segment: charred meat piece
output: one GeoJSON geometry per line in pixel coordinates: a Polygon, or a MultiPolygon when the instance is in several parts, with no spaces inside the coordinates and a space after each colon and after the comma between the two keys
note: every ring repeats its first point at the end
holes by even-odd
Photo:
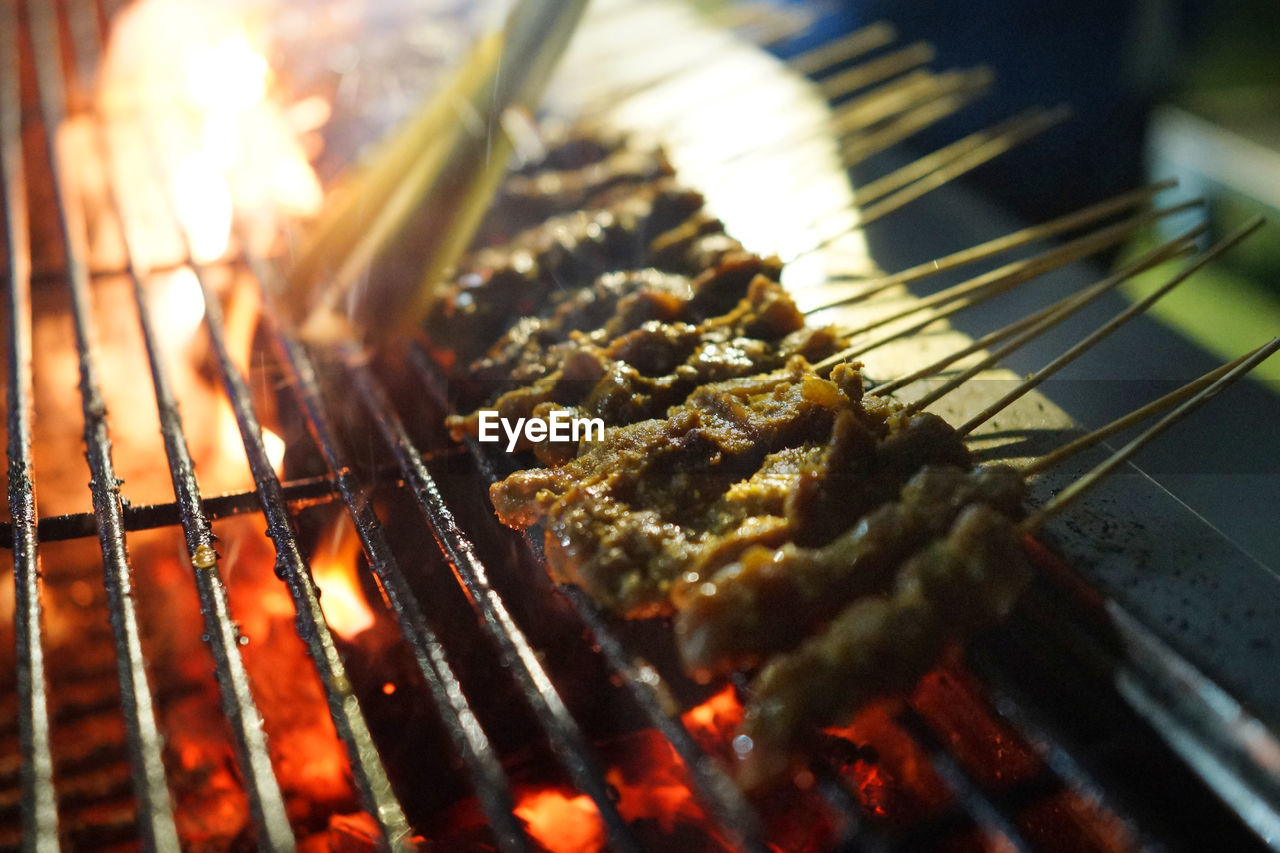
{"type": "MultiPolygon", "coordinates": [[[[549,403],[556,409],[576,408],[580,416],[601,418],[608,426],[618,426],[662,415],[702,384],[777,370],[797,354],[812,362],[838,351],[843,341],[834,329],[806,329],[803,316],[779,284],[759,275],[733,310],[697,325],[651,321],[600,346],[591,340],[607,336],[575,333],[571,341],[556,345],[543,356],[539,365],[548,371],[539,378],[503,394],[485,408],[511,420],[531,417],[549,403]]],[[[451,417],[447,423],[456,436],[478,433],[479,412],[463,417],[451,417]]]]}
{"type": "Polygon", "coordinates": [[[849,367],[832,376],[840,385],[815,376],[799,358],[780,371],[700,387],[685,403],[672,409],[666,418],[649,420],[606,431],[604,439],[589,446],[569,463],[554,468],[519,471],[489,488],[499,518],[510,527],[527,528],[541,519],[552,504],[575,488],[588,488],[615,478],[631,492],[643,490],[647,481],[670,480],[656,472],[677,470],[670,465],[694,454],[693,444],[708,448],[717,456],[700,463],[718,469],[734,468],[724,487],[753,473],[767,453],[811,439],[822,440],[829,434],[835,410],[861,397],[861,376],[849,367]],[[751,458],[749,468],[735,463],[741,457],[751,458]]]}
{"type": "Polygon", "coordinates": [[[699,677],[758,666],[771,654],[792,649],[856,598],[886,593],[900,564],[923,543],[944,535],[963,508],[976,503],[990,506],[1012,518],[1020,513],[1026,490],[1020,473],[1007,466],[990,466],[968,471],[958,466],[925,466],[902,487],[899,499],[880,505],[827,545],[809,549],[790,542],[779,548],[753,547],[703,582],[692,585],[678,603],[675,633],[687,668],[699,677]]]}
{"type": "Polygon", "coordinates": [[[471,364],[470,376],[495,382],[505,380],[519,384],[541,376],[555,368],[555,358],[549,358],[553,347],[568,340],[574,332],[589,332],[592,342],[610,341],[652,320],[667,322],[682,321],[696,323],[729,310],[746,294],[749,283],[760,274],[776,282],[782,268],[776,258],[762,258],[748,253],[735,252],[694,278],[648,269],[606,273],[589,286],[565,296],[548,315],[522,318],[494,343],[485,357],[471,364]]]}
{"type": "Polygon", "coordinates": [[[808,505],[795,503],[797,483],[861,457],[863,478],[850,484],[843,524],[852,526],[864,509],[896,497],[903,482],[923,465],[948,462],[965,453],[961,441],[922,443],[903,438],[923,429],[934,430],[934,416],[898,417],[879,400],[875,409],[861,406],[859,375],[847,366],[837,370],[834,383],[811,374],[802,360],[795,360],[785,372],[703,386],[664,420],[652,420],[606,431],[605,438],[560,467],[516,473],[490,489],[500,517],[511,526],[527,527],[545,516],[548,565],[560,579],[581,584],[603,605],[632,617],[672,612],[681,587],[698,584],[751,546],[779,547],[807,525],[808,505]],[[900,447],[918,448],[923,454],[907,464],[894,450],[900,447]]]}
{"type": "Polygon", "coordinates": [[[565,148],[553,149],[545,162],[551,167],[529,172],[518,172],[508,177],[500,187],[494,209],[501,212],[501,222],[496,224],[512,230],[531,226],[552,217],[576,210],[593,207],[601,194],[619,187],[646,184],[674,174],[662,150],[636,148],[621,144],[596,159],[575,165],[571,156],[587,153],[584,146],[566,140],[565,148]]]}
{"type": "Polygon", "coordinates": [[[537,314],[607,271],[659,266],[651,256],[650,243],[666,231],[679,225],[702,206],[700,194],[678,188],[666,180],[630,191],[608,206],[557,217],[520,234],[501,248],[483,249],[470,256],[464,270],[430,307],[425,323],[427,345],[444,365],[468,365],[519,317],[537,314]]]}
{"type": "Polygon", "coordinates": [[[927,544],[901,566],[890,595],[860,599],[794,652],[773,658],[755,680],[742,731],[754,744],[743,769],[748,785],[774,778],[784,770],[816,729],[842,722],[871,700],[911,688],[934,664],[946,643],[962,640],[1000,620],[1011,609],[1030,579],[1031,569],[1022,550],[1014,522],[997,509],[981,504],[965,506],[945,537],[927,544]]]}

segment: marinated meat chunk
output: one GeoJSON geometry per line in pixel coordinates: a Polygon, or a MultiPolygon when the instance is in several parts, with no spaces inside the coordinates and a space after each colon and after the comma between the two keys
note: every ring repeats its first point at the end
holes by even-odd
{"type": "Polygon", "coordinates": [[[1001,619],[1012,607],[1032,576],[1014,522],[996,508],[976,503],[963,509],[945,536],[926,544],[901,566],[890,594],[861,598],[849,606],[824,629],[790,653],[773,658],[752,683],[752,697],[741,730],[754,744],[743,773],[748,784],[777,777],[816,729],[842,722],[870,700],[909,688],[934,664],[946,643],[964,639],[1001,619]]]}
{"type": "MultiPolygon", "coordinates": [[[[776,370],[796,355],[816,361],[838,351],[843,342],[834,329],[805,329],[800,312],[780,285],[758,275],[734,310],[696,325],[650,321],[600,347],[591,342],[595,336],[572,332],[570,341],[552,347],[542,358],[542,366],[550,371],[502,395],[484,407],[507,419],[528,418],[550,402],[560,409],[576,408],[581,416],[602,418],[607,426],[623,425],[663,414],[669,407],[681,403],[698,385],[776,370]]],[[[480,411],[447,420],[456,437],[479,432],[480,411]]]]}
{"type": "Polygon", "coordinates": [[[975,504],[987,505],[1010,517],[1018,517],[1026,492],[1020,473],[1006,466],[989,466],[969,471],[950,465],[926,465],[903,486],[897,500],[880,505],[827,545],[809,549],[791,541],[779,548],[752,547],[704,581],[696,584],[679,600],[675,631],[686,667],[701,677],[757,666],[772,654],[792,648],[859,597],[885,594],[899,565],[922,543],[944,535],[963,508],[975,504]]]}
{"type": "Polygon", "coordinates": [[[587,162],[574,164],[563,154],[584,152],[552,151],[545,163],[549,168],[513,174],[504,181],[495,200],[495,209],[502,212],[502,222],[507,228],[526,227],[573,210],[592,207],[602,193],[620,187],[646,184],[674,174],[671,165],[661,150],[620,145],[587,162]]]}
{"type": "Polygon", "coordinates": [[[803,360],[790,364],[795,380],[786,382],[787,372],[701,386],[683,406],[672,407],[669,417],[606,430],[605,439],[583,449],[579,456],[556,468],[516,473],[490,489],[499,516],[511,526],[526,527],[546,516],[548,565],[559,578],[583,585],[607,607],[632,616],[671,612],[687,595],[680,590],[699,585],[724,565],[755,546],[775,549],[795,539],[796,531],[814,526],[805,514],[821,504],[796,502],[797,486],[804,478],[837,465],[852,469],[850,459],[861,458],[862,478],[848,483],[844,526],[854,525],[862,508],[897,496],[903,482],[924,464],[945,464],[964,450],[958,439],[925,444],[899,434],[935,429],[932,417],[896,418],[891,409],[861,407],[859,376],[849,367],[838,369],[835,383],[807,372],[803,360]],[[913,466],[904,462],[904,447],[920,453],[913,466]]]}
{"type": "Polygon", "coordinates": [[[429,349],[444,365],[468,364],[519,317],[539,313],[557,296],[591,283],[605,271],[653,266],[648,251],[651,240],[681,223],[702,206],[702,197],[695,192],[679,189],[668,180],[630,191],[608,206],[559,216],[520,234],[501,248],[482,249],[470,256],[462,273],[433,303],[423,324],[429,349]]]}
{"type": "Polygon", "coordinates": [[[471,365],[470,376],[491,381],[528,382],[555,368],[551,348],[569,339],[574,332],[588,332],[592,341],[603,343],[635,329],[649,320],[698,322],[731,309],[747,292],[748,285],[759,274],[776,281],[781,268],[777,260],[738,252],[694,278],[648,269],[604,274],[591,285],[566,296],[548,315],[523,318],[491,346],[486,356],[471,365]]]}
{"type": "MultiPolygon", "coordinates": [[[[843,386],[813,375],[804,361],[798,358],[777,372],[702,386],[683,405],[673,408],[665,419],[653,419],[605,431],[605,439],[592,444],[570,462],[557,468],[520,471],[489,488],[499,518],[511,527],[527,527],[541,519],[549,507],[573,487],[583,488],[613,478],[633,492],[645,490],[647,472],[677,471],[688,456],[685,473],[699,465],[721,472],[734,467],[734,475],[724,487],[754,472],[768,452],[803,443],[805,439],[823,440],[829,433],[837,407],[850,405],[847,388],[855,388],[860,398],[861,379],[853,369],[842,371],[843,386]],[[714,459],[696,456],[705,449],[714,454],[714,459]],[[743,458],[755,461],[744,468],[743,458]]],[[[664,476],[649,476],[648,480],[669,480],[664,476]]]]}

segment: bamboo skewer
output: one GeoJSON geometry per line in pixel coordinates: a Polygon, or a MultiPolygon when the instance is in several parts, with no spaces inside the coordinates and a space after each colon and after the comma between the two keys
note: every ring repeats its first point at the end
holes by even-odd
{"type": "Polygon", "coordinates": [[[807,77],[822,73],[840,63],[850,61],[894,42],[897,38],[897,32],[890,23],[878,21],[801,53],[786,61],[792,70],[807,77]]]}
{"type": "Polygon", "coordinates": [[[1038,225],[1034,225],[893,274],[872,280],[868,287],[854,296],[833,304],[849,304],[866,299],[898,284],[906,284],[1001,254],[1037,241],[1083,227],[1134,207],[1148,204],[1157,194],[1177,185],[1172,179],[1136,189],[1038,225]]]}
{"type": "Polygon", "coordinates": [[[819,87],[826,99],[833,100],[847,96],[854,92],[928,64],[936,57],[936,51],[932,45],[925,42],[917,42],[875,59],[838,73],[819,82],[819,87]]]}
{"type": "MultiPolygon", "coordinates": [[[[709,172],[715,174],[741,165],[744,161],[784,152],[792,147],[810,144],[824,139],[833,138],[838,142],[898,115],[913,110],[923,101],[925,106],[943,103],[951,108],[946,115],[971,102],[988,88],[993,79],[989,69],[977,69],[969,72],[950,72],[938,75],[925,71],[914,72],[884,84],[833,109],[830,119],[817,127],[806,127],[767,139],[763,144],[736,152],[711,166],[709,172]]],[[[824,164],[817,163],[812,171],[822,175],[824,164]]],[[[842,154],[841,163],[850,164],[848,158],[842,154]]],[[[938,116],[920,127],[937,120],[938,116]]],[[[808,171],[800,179],[808,177],[808,171]]]]}
{"type": "Polygon", "coordinates": [[[994,159],[1065,119],[1065,109],[1046,111],[1036,109],[1023,114],[1010,127],[1008,122],[1001,124],[1007,128],[1003,133],[994,134],[992,128],[972,135],[979,143],[948,163],[873,205],[860,210],[853,229],[842,228],[840,232],[822,238],[814,245],[799,253],[797,258],[827,249],[835,242],[854,230],[862,228],[930,192],[994,159]]]}
{"type": "Polygon", "coordinates": [[[1152,440],[1182,420],[1234,382],[1254,369],[1280,349],[1280,337],[1276,337],[1250,354],[1196,393],[1113,454],[1060,492],[1042,508],[1019,525],[1019,532],[1026,534],[1033,533],[1052,517],[1058,514],[1108,474],[1127,461],[1152,440]]]}
{"type": "Polygon", "coordinates": [[[940,89],[938,97],[913,105],[891,121],[875,131],[844,140],[840,149],[841,162],[848,168],[854,167],[959,111],[984,95],[995,79],[989,69],[979,68],[953,86],[940,89]]]}
{"type": "Polygon", "coordinates": [[[1202,224],[1195,227],[1143,256],[1115,274],[982,337],[931,364],[893,380],[874,387],[866,393],[874,395],[889,394],[929,376],[935,375],[960,360],[1050,318],[1055,318],[1051,325],[1065,319],[1134,275],[1193,250],[1194,240],[1208,228],[1202,224]]]}
{"type": "MultiPolygon", "coordinates": [[[[1028,332],[1001,353],[1005,356],[1129,278],[1155,265],[1191,250],[1190,237],[1182,237],[1168,242],[1129,265],[1119,272],[1026,317],[995,331],[900,380],[875,387],[866,393],[882,395],[917,380],[937,373],[948,365],[993,343],[1007,338],[1024,329],[1028,332]]],[[[931,314],[922,321],[846,349],[818,363],[814,369],[824,372],[837,364],[859,357],[892,341],[921,331],[930,324],[1009,290],[1033,276],[1015,278],[1009,282],[997,282],[1000,286],[990,292],[983,291],[973,297],[959,300],[956,305],[931,314]]]]}
{"type": "Polygon", "coordinates": [[[968,434],[1031,389],[1036,387],[1063,367],[1128,321],[1145,310],[1208,263],[1239,243],[1260,228],[1265,221],[1260,217],[1256,217],[1240,229],[1222,240],[1190,262],[1167,283],[1132,305],[1025,380],[1014,389],[957,428],[957,433],[963,436],[968,434]]]}
{"type": "MultiPolygon", "coordinates": [[[[1024,281],[1066,264],[1119,244],[1136,232],[1166,216],[1188,209],[1199,202],[1189,202],[1165,209],[1142,214],[1083,236],[1030,258],[1012,262],[939,291],[929,296],[916,300],[905,308],[867,323],[852,333],[861,334],[927,309],[944,304],[1011,279],[1024,281]]],[[[806,311],[806,315],[846,304],[845,300],[838,301],[806,311]]]]}
{"type": "MultiPolygon", "coordinates": [[[[994,140],[1032,127],[1032,123],[1045,114],[1040,108],[1035,108],[972,134],[929,153],[857,189],[855,214],[858,229],[884,214],[875,211],[873,203],[896,191],[922,180],[982,149],[994,140]]],[[[904,117],[906,125],[896,122],[875,134],[873,139],[866,140],[871,148],[852,155],[842,150],[842,164],[850,169],[867,157],[885,150],[909,135],[960,109],[977,95],[962,94],[939,98],[904,117]]],[[[808,228],[815,229],[830,217],[851,212],[851,208],[845,204],[822,212],[808,223],[808,228]]]]}
{"type": "Polygon", "coordinates": [[[1069,114],[1067,107],[1058,107],[1050,110],[1037,112],[1027,116],[1024,122],[1018,124],[963,153],[943,166],[872,205],[863,208],[861,224],[865,226],[900,208],[909,202],[989,161],[1065,120],[1069,114]]]}
{"type": "Polygon", "coordinates": [[[1070,457],[1095,446],[1105,440],[1191,397],[1234,369],[1274,341],[1246,353],[1208,372],[1173,391],[1130,412],[1040,457],[1022,468],[1025,477],[1030,477],[1049,469],[1070,457]]]}

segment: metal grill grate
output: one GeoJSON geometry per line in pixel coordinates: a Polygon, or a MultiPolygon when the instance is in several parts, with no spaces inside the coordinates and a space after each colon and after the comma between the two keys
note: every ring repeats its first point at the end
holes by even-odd
{"type": "MultiPolygon", "coordinates": [[[[202,496],[164,359],[157,344],[143,273],[130,260],[126,268],[142,328],[175,500],[162,506],[128,507],[123,504],[99,382],[89,298],[91,274],[83,245],[83,213],[60,170],[51,134],[48,153],[70,291],[94,512],[36,520],[32,477],[31,280],[19,73],[19,13],[16,2],[2,3],[5,65],[0,80],[0,161],[9,273],[8,397],[11,522],[0,529],[0,539],[14,554],[23,838],[32,849],[57,850],[59,833],[43,656],[37,543],[97,535],[101,546],[136,800],[138,836],[149,849],[177,849],[178,838],[130,584],[128,532],[180,523],[190,555],[226,716],[233,730],[238,764],[261,849],[290,850],[295,843],[239,649],[239,637],[213,550],[210,519],[261,509],[276,552],[276,568],[297,609],[298,630],[323,684],[331,716],[347,750],[364,803],[393,849],[412,849],[411,831],[324,617],[295,529],[296,512],[309,503],[341,501],[351,515],[362,545],[501,850],[533,847],[514,811],[510,782],[451,665],[448,638],[436,635],[390,545],[360,472],[343,449],[323,398],[312,353],[276,321],[270,303],[275,273],[268,259],[243,256],[268,305],[264,317],[298,409],[328,468],[325,477],[282,483],[271,466],[247,380],[230,358],[219,300],[206,283],[204,267],[187,257],[201,282],[208,333],[227,399],[233,408],[256,487],[252,492],[207,499],[202,496]]],[[[599,757],[489,575],[504,568],[483,564],[467,531],[460,527],[395,407],[377,370],[351,351],[337,353],[351,385],[394,458],[398,472],[519,691],[545,733],[553,754],[578,789],[595,802],[615,850],[638,850],[643,846],[620,814],[599,757]]],[[[1017,819],[1019,806],[1064,787],[1130,815],[1077,754],[1008,673],[1008,653],[998,643],[975,653],[1001,714],[1045,748],[1047,766],[1036,778],[995,795],[983,789],[924,718],[908,710],[903,721],[955,795],[956,809],[892,835],[869,823],[840,774],[821,760],[813,770],[850,850],[916,849],[969,822],[1016,850],[1033,849],[1017,819]]],[[[649,725],[661,733],[684,763],[697,798],[733,845],[749,851],[771,850],[755,808],[719,765],[707,756],[664,700],[665,688],[654,668],[632,657],[603,614],[578,589],[566,588],[573,611],[649,725]]],[[[56,128],[67,114],[57,5],[30,0],[26,13],[45,129],[56,128]]],[[[75,66],[92,68],[99,49],[96,24],[101,11],[72,1],[75,66]]],[[[423,351],[411,356],[422,389],[439,400],[439,384],[423,351]]],[[[1142,844],[1158,845],[1143,820],[1129,826],[1142,844]]],[[[472,444],[468,449],[481,471],[493,477],[492,463],[472,444]]],[[[1205,824],[1232,840],[1229,816],[1205,824]]],[[[1040,630],[1024,625],[1023,646],[1036,646],[1040,630]]],[[[1125,719],[1125,734],[1143,730],[1140,721],[1125,719]]],[[[1081,630],[1058,618],[1064,631],[1081,630]]]]}

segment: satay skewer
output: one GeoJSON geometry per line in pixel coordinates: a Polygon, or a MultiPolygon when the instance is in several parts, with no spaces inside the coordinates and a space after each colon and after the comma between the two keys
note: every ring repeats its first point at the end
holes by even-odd
{"type": "Polygon", "coordinates": [[[1019,525],[1019,531],[1024,534],[1034,533],[1051,518],[1060,513],[1103,478],[1130,459],[1151,441],[1185,418],[1237,380],[1246,375],[1280,349],[1280,335],[1232,364],[1230,368],[1185,400],[1174,409],[1103,461],[1061,491],[1051,500],[1019,525]]]}
{"type": "Polygon", "coordinates": [[[841,63],[850,61],[894,42],[897,38],[896,29],[888,22],[878,21],[805,51],[787,60],[787,64],[797,73],[807,76],[818,75],[841,63]]]}
{"type": "Polygon", "coordinates": [[[1260,229],[1265,221],[1262,217],[1256,217],[1235,232],[1222,240],[1193,260],[1168,282],[1132,305],[1078,342],[1068,350],[1034,373],[1016,387],[957,428],[959,435],[967,435],[1014,401],[1043,382],[1129,320],[1141,313],[1204,266],[1260,229]]]}
{"type": "MultiPolygon", "coordinates": [[[[1146,310],[1151,305],[1187,279],[1207,263],[1233,246],[1255,229],[1256,225],[1247,231],[1236,233],[1190,261],[1181,271],[1152,293],[1125,309],[1105,324],[1092,332],[1048,366],[1055,372],[1129,320],[1146,310]]],[[[1051,318],[1046,318],[1026,329],[973,365],[907,406],[908,412],[918,412],[955,390],[982,371],[990,368],[1006,355],[1020,347],[1049,328],[1051,318]]],[[[966,434],[1023,394],[1035,387],[1049,375],[1043,369],[1030,379],[1024,381],[1003,398],[966,423],[959,431],[966,434]]]]}
{"type": "MultiPolygon", "coordinates": [[[[1138,274],[1156,265],[1188,253],[1194,250],[1193,238],[1205,229],[1201,226],[1160,246],[1115,274],[983,337],[984,344],[973,343],[947,356],[925,370],[924,376],[934,375],[948,365],[991,344],[1005,339],[1035,324],[1042,323],[1041,331],[1064,320],[1091,302],[1138,274]]],[[[983,291],[929,315],[917,322],[847,349],[841,360],[845,361],[859,357],[893,341],[920,332],[932,324],[1008,291],[1021,284],[1019,279],[989,291],[983,291]]],[[[887,392],[878,387],[867,393],[881,395],[887,392]]],[[[815,368],[825,373],[826,363],[822,362],[815,368]]]]}
{"type": "Polygon", "coordinates": [[[870,206],[854,212],[856,220],[852,227],[843,227],[836,233],[821,237],[811,246],[796,254],[798,258],[828,249],[836,242],[851,232],[862,228],[932,191],[993,160],[1064,120],[1068,114],[1063,107],[1048,111],[1037,108],[1020,115],[1014,122],[1003,122],[995,128],[991,128],[973,135],[982,142],[964,154],[870,206]]]}
{"type": "MultiPolygon", "coordinates": [[[[921,311],[949,303],[1008,281],[1024,281],[1118,244],[1141,229],[1164,217],[1178,213],[1197,205],[1197,201],[1143,214],[1081,237],[1030,258],[1012,262],[939,291],[929,296],[913,301],[911,305],[890,314],[872,320],[855,329],[848,330],[849,334],[863,334],[921,311]]],[[[847,303],[844,299],[805,311],[806,316],[847,303]]]]}
{"type": "Polygon", "coordinates": [[[1173,406],[1183,402],[1206,388],[1268,347],[1274,348],[1278,337],[1214,369],[1170,392],[1062,446],[1039,457],[1021,469],[1024,476],[1029,478],[1050,469],[1068,458],[1095,446],[1105,440],[1173,406]]]}
{"type": "Polygon", "coordinates": [[[1053,317],[1055,323],[1067,318],[1105,293],[1109,292],[1135,274],[1194,250],[1194,241],[1207,230],[1207,225],[1200,224],[1145,255],[1116,273],[1076,293],[1071,294],[1056,302],[975,340],[969,344],[924,367],[869,389],[868,394],[881,396],[892,393],[919,380],[936,375],[958,361],[1053,317]]]}
{"type": "Polygon", "coordinates": [[[828,277],[825,284],[847,281],[866,282],[867,286],[856,294],[843,300],[839,304],[849,304],[869,298],[896,285],[911,283],[933,275],[993,257],[1040,240],[1059,235],[1089,225],[1130,209],[1147,205],[1155,196],[1177,185],[1176,180],[1169,179],[1123,193],[1041,224],[1033,225],[897,272],[871,279],[861,276],[846,276],[839,274],[828,277]]]}
{"type": "MultiPolygon", "coordinates": [[[[804,52],[786,61],[792,69],[806,76],[818,75],[840,63],[850,61],[892,43],[897,37],[896,30],[885,21],[874,23],[804,52]]],[[[729,41],[718,45],[714,51],[701,54],[693,60],[631,85],[588,97],[586,114],[591,115],[605,113],[641,95],[666,86],[684,82],[681,78],[702,68],[719,55],[739,47],[736,43],[729,41]]],[[[666,51],[670,45],[664,40],[657,48],[666,51]]]]}
{"type": "MultiPolygon", "coordinates": [[[[749,148],[734,152],[708,166],[706,172],[708,182],[736,170],[747,170],[755,159],[774,155],[823,140],[834,139],[841,148],[841,163],[847,166],[855,164],[843,147],[871,139],[883,149],[909,135],[900,131],[899,123],[910,118],[914,123],[911,133],[931,124],[970,103],[988,89],[994,78],[988,68],[934,74],[923,70],[899,77],[834,108],[830,118],[823,122],[771,136],[749,148]]],[[[826,164],[820,161],[799,175],[798,180],[802,183],[827,175],[826,164]]]]}

